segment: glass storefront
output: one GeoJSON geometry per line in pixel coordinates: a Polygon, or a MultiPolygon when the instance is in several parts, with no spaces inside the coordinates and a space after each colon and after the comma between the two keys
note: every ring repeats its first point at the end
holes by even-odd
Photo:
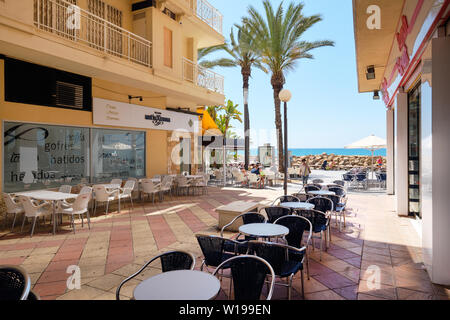
{"type": "Polygon", "coordinates": [[[4,145],[3,152],[3,191],[8,192],[14,192],[58,187],[63,184],[69,184],[107,182],[114,178],[145,177],[145,132],[96,129],[85,128],[11,122],[3,122],[4,145]]]}
{"type": "Polygon", "coordinates": [[[409,205],[409,214],[420,216],[420,170],[419,172],[420,164],[419,162],[420,154],[420,98],[421,94],[420,89],[421,87],[419,83],[415,88],[410,91],[408,95],[408,179],[409,191],[408,189],[409,205]]]}

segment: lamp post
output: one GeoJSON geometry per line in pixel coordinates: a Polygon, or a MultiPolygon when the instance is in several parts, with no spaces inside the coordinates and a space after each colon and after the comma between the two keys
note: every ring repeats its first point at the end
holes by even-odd
{"type": "Polygon", "coordinates": [[[288,130],[287,119],[287,102],[289,102],[292,97],[292,95],[290,91],[286,89],[283,89],[279,94],[279,98],[283,103],[284,101],[284,195],[287,195],[287,193],[288,167],[288,135],[287,128],[288,130]]]}

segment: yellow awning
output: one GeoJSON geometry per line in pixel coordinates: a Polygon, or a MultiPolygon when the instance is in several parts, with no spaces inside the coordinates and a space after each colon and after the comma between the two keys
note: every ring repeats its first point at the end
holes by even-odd
{"type": "Polygon", "coordinates": [[[209,115],[208,111],[201,108],[200,108],[196,110],[198,111],[196,112],[201,113],[203,114],[202,121],[202,134],[205,134],[205,132],[209,135],[222,135],[217,125],[210,115],[209,115]]]}

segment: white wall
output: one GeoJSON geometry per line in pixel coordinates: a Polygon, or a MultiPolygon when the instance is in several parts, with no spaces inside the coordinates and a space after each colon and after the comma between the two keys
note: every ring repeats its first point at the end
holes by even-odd
{"type": "Polygon", "coordinates": [[[387,166],[386,164],[387,170],[386,169],[387,177],[386,185],[387,189],[387,193],[390,195],[394,195],[395,180],[394,173],[395,175],[394,165],[395,167],[394,154],[395,150],[394,143],[395,135],[394,131],[395,127],[394,121],[395,121],[394,117],[395,113],[393,109],[388,109],[386,112],[387,144],[387,166]]]}
{"type": "Polygon", "coordinates": [[[395,118],[396,118],[395,134],[396,138],[395,149],[395,184],[396,206],[396,210],[399,216],[408,216],[409,212],[408,205],[408,98],[407,93],[399,92],[397,96],[397,102],[395,118]]]}

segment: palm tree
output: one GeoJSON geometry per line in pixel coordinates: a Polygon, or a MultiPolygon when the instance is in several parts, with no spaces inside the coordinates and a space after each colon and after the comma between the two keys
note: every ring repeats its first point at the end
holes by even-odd
{"type": "Polygon", "coordinates": [[[301,40],[303,33],[322,19],[320,15],[304,16],[302,12],[304,5],[303,3],[290,3],[286,11],[284,10],[282,1],[275,13],[269,0],[264,0],[265,18],[251,5],[248,10],[249,17],[242,18],[242,22],[245,27],[240,30],[250,34],[254,37],[254,45],[255,49],[261,57],[261,61],[264,67],[271,72],[271,84],[273,89],[275,109],[275,123],[277,131],[279,170],[284,172],[283,140],[279,93],[283,89],[285,82],[285,73],[294,70],[297,62],[302,58],[313,59],[313,55],[309,51],[324,46],[334,46],[334,42],[328,40],[309,42],[301,40]]]}
{"type": "Polygon", "coordinates": [[[224,135],[225,136],[227,136],[227,134],[230,128],[234,128],[231,125],[231,120],[236,120],[242,123],[242,121],[241,117],[242,113],[237,109],[238,105],[233,103],[231,100],[228,100],[226,105],[222,107],[224,114],[220,115],[218,119],[218,124],[219,128],[224,135]]]}
{"type": "Polygon", "coordinates": [[[253,65],[267,73],[266,69],[262,66],[260,58],[253,49],[254,43],[254,39],[246,29],[245,31],[245,26],[237,26],[238,29],[237,38],[236,38],[232,27],[230,34],[230,42],[225,44],[199,50],[199,64],[204,67],[208,68],[212,68],[216,66],[227,67],[240,67],[243,80],[244,113],[245,150],[245,168],[248,169],[249,162],[250,136],[250,121],[248,103],[249,81],[251,74],[253,65]],[[205,60],[206,55],[220,50],[223,50],[231,56],[231,59],[225,58],[209,61],[205,60]]]}

